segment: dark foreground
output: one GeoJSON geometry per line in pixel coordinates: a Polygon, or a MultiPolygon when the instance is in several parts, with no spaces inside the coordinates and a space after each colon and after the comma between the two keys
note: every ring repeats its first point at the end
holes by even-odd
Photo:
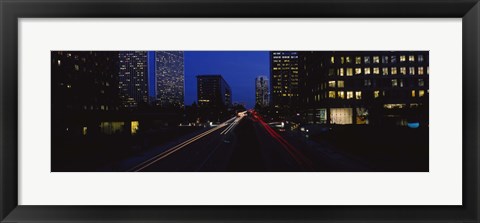
{"type": "Polygon", "coordinates": [[[322,131],[312,131],[308,133],[299,129],[279,128],[268,124],[259,116],[253,114],[233,118],[210,128],[204,128],[184,133],[174,141],[166,142],[149,150],[132,153],[116,154],[111,150],[112,157],[106,158],[103,164],[100,159],[95,159],[95,169],[92,162],[88,163],[88,156],[84,156],[84,166],[77,164],[76,168],[67,168],[67,164],[53,166],[53,171],[100,171],[104,172],[119,171],[176,172],[280,172],[305,172],[310,171],[333,172],[380,172],[384,171],[395,172],[423,172],[428,171],[428,128],[422,129],[410,129],[403,127],[377,129],[369,126],[344,126],[332,127],[322,131]]]}

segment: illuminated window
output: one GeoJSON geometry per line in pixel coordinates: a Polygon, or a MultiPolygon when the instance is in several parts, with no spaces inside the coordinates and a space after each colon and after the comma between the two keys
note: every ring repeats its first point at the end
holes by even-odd
{"type": "Polygon", "coordinates": [[[355,97],[357,100],[361,100],[362,96],[362,92],[360,91],[356,91],[355,93],[355,97]]]}
{"type": "Polygon", "coordinates": [[[382,75],[388,75],[388,68],[387,67],[383,67],[382,70],[382,75]]]}
{"type": "Polygon", "coordinates": [[[387,56],[382,56],[382,63],[386,64],[387,63],[389,62],[389,57],[387,56]]]}
{"type": "Polygon", "coordinates": [[[405,55],[401,55],[400,58],[400,62],[405,62],[406,60],[406,56],[405,55]]]}
{"type": "Polygon", "coordinates": [[[379,91],[374,91],[374,98],[378,98],[379,96],[379,91]]]}
{"type": "Polygon", "coordinates": [[[411,96],[414,97],[416,97],[416,93],[415,90],[412,90],[411,92],[411,96]]]}
{"type": "Polygon", "coordinates": [[[370,64],[370,57],[369,56],[365,56],[364,59],[364,63],[366,64],[370,64]]]}
{"type": "Polygon", "coordinates": [[[429,67],[427,67],[427,74],[429,74],[429,67]]]}
{"type": "Polygon", "coordinates": [[[392,67],[391,70],[391,75],[396,75],[397,73],[397,68],[396,67],[392,67]]]}
{"type": "Polygon", "coordinates": [[[397,79],[392,79],[391,81],[392,87],[397,87],[398,86],[397,79]]]}
{"type": "Polygon", "coordinates": [[[353,91],[347,91],[347,99],[352,99],[353,97],[353,91]]]}
{"type": "Polygon", "coordinates": [[[424,86],[424,80],[422,79],[418,79],[418,86],[420,87],[424,86]]]}
{"type": "Polygon", "coordinates": [[[423,97],[425,93],[424,90],[419,90],[419,94],[418,92],[419,97],[423,97]]]}
{"type": "Polygon", "coordinates": [[[409,74],[411,75],[415,75],[415,67],[409,67],[409,74]]]}
{"type": "Polygon", "coordinates": [[[405,75],[406,75],[406,67],[400,67],[400,74],[405,75]]]}
{"type": "Polygon", "coordinates": [[[380,63],[380,59],[379,56],[373,56],[373,63],[380,63]]]}
{"type": "Polygon", "coordinates": [[[334,91],[329,91],[329,98],[335,98],[336,92],[334,91]]]}
{"type": "Polygon", "coordinates": [[[364,73],[365,75],[370,74],[371,70],[369,67],[365,67],[367,68],[364,68],[364,73]]]}
{"type": "Polygon", "coordinates": [[[347,68],[347,76],[352,76],[353,74],[353,69],[351,68],[347,68]]]}
{"type": "Polygon", "coordinates": [[[344,76],[344,69],[343,68],[339,68],[338,71],[338,75],[340,76],[344,76]]]}
{"type": "Polygon", "coordinates": [[[340,88],[344,88],[344,81],[339,80],[337,83],[338,86],[336,87],[340,88]]]}
{"type": "Polygon", "coordinates": [[[341,61],[341,64],[344,64],[345,62],[345,58],[344,57],[340,57],[341,61]]]}
{"type": "Polygon", "coordinates": [[[334,82],[336,81],[329,81],[328,84],[329,87],[334,88],[335,88],[336,83],[334,82]]]}
{"type": "Polygon", "coordinates": [[[133,135],[137,134],[137,133],[139,129],[139,122],[137,121],[131,121],[131,134],[133,135]]]}
{"type": "Polygon", "coordinates": [[[409,57],[409,61],[412,62],[416,61],[415,60],[415,59],[414,55],[410,55],[409,57]]]}
{"type": "Polygon", "coordinates": [[[406,107],[406,104],[384,104],[384,108],[391,109],[400,109],[406,107]]]}
{"type": "Polygon", "coordinates": [[[83,127],[82,129],[82,133],[84,136],[87,135],[87,127],[83,127]]]}
{"type": "Polygon", "coordinates": [[[404,86],[404,81],[405,80],[401,79],[399,81],[399,86],[402,87],[404,86]]]}
{"type": "Polygon", "coordinates": [[[338,98],[343,99],[344,99],[344,91],[338,91],[338,98]]]}
{"type": "Polygon", "coordinates": [[[355,68],[355,75],[360,75],[362,70],[361,68],[355,68]]]}
{"type": "Polygon", "coordinates": [[[351,62],[351,57],[346,57],[346,63],[351,63],[352,61],[351,62]]]}
{"type": "Polygon", "coordinates": [[[422,67],[418,67],[418,75],[423,75],[424,73],[424,68],[422,67]]]}
{"type": "Polygon", "coordinates": [[[331,63],[334,64],[335,62],[335,57],[333,56],[331,56],[331,63]]]}
{"type": "Polygon", "coordinates": [[[380,73],[379,69],[380,70],[378,67],[374,67],[376,68],[373,68],[373,74],[379,74],[380,73]]]}
{"type": "Polygon", "coordinates": [[[61,66],[61,60],[57,60],[57,65],[60,66],[61,66]]]}
{"type": "Polygon", "coordinates": [[[392,55],[391,58],[391,63],[396,63],[397,61],[397,57],[394,55],[392,55]]]}
{"type": "Polygon", "coordinates": [[[418,55],[418,62],[423,62],[423,55],[418,55]]]}
{"type": "Polygon", "coordinates": [[[362,61],[361,57],[356,57],[355,60],[355,64],[361,64],[361,59],[362,61]]]}
{"type": "Polygon", "coordinates": [[[77,71],[79,71],[79,65],[74,65],[74,69],[77,71]]]}

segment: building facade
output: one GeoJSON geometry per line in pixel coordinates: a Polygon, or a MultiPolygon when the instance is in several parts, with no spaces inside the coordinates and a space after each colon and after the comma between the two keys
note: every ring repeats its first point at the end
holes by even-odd
{"type": "Polygon", "coordinates": [[[184,108],[184,51],[155,51],[155,95],[156,105],[163,108],[184,108]]]}
{"type": "Polygon", "coordinates": [[[304,62],[304,71],[301,96],[306,121],[310,123],[335,124],[346,124],[405,125],[416,123],[422,126],[428,126],[429,90],[429,51],[348,51],[324,52],[301,52],[301,57],[304,62]]]}
{"type": "Polygon", "coordinates": [[[89,117],[97,117],[103,114],[110,114],[121,109],[121,102],[118,97],[119,93],[118,80],[118,52],[100,51],[51,51],[52,90],[52,130],[55,135],[63,135],[67,133],[81,135],[85,135],[87,131],[94,131],[99,126],[95,123],[89,123],[89,117]]]}
{"type": "Polygon", "coordinates": [[[226,81],[225,81],[221,75],[198,75],[197,78],[197,93],[198,105],[202,107],[231,107],[232,103],[232,92],[230,87],[226,81]]]}
{"type": "Polygon", "coordinates": [[[145,51],[120,51],[119,54],[119,71],[118,75],[119,79],[119,83],[120,97],[122,101],[123,108],[136,108],[140,105],[149,103],[148,84],[148,69],[147,65],[148,61],[147,52],[145,51]]]}
{"type": "Polygon", "coordinates": [[[52,97],[54,105],[53,108],[59,111],[72,111],[76,112],[87,111],[115,111],[119,109],[120,105],[118,98],[118,52],[92,51],[51,51],[51,57],[52,79],[52,97]]]}
{"type": "Polygon", "coordinates": [[[269,106],[270,93],[269,90],[269,79],[265,76],[258,76],[255,80],[255,102],[256,106],[265,107],[269,106]]]}
{"type": "Polygon", "coordinates": [[[300,75],[302,65],[299,59],[299,53],[291,51],[272,51],[270,54],[270,64],[271,72],[270,70],[271,96],[270,105],[277,108],[294,108],[299,106],[300,98],[300,75]]]}

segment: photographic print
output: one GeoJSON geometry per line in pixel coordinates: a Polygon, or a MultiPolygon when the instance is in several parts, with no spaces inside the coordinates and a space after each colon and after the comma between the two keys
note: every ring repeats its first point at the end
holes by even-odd
{"type": "Polygon", "coordinates": [[[51,51],[51,144],[51,172],[429,172],[429,51],[51,51]]]}

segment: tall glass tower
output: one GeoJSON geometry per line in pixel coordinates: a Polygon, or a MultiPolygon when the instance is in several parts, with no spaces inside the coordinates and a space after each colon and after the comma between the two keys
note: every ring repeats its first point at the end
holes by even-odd
{"type": "Polygon", "coordinates": [[[134,108],[143,103],[147,104],[149,102],[148,91],[148,82],[147,59],[147,51],[120,51],[119,54],[119,84],[120,96],[124,108],[134,108]]]}
{"type": "Polygon", "coordinates": [[[271,74],[270,78],[272,91],[271,93],[272,105],[278,107],[294,107],[298,104],[300,99],[299,78],[300,78],[299,69],[301,67],[298,55],[298,52],[289,51],[277,52],[270,52],[271,74]]]}
{"type": "Polygon", "coordinates": [[[262,107],[267,107],[269,104],[269,81],[267,77],[265,76],[258,76],[255,80],[255,101],[256,105],[258,105],[262,107]]]}
{"type": "Polygon", "coordinates": [[[156,51],[155,54],[155,91],[156,105],[165,108],[184,108],[184,51],[156,51]]]}

